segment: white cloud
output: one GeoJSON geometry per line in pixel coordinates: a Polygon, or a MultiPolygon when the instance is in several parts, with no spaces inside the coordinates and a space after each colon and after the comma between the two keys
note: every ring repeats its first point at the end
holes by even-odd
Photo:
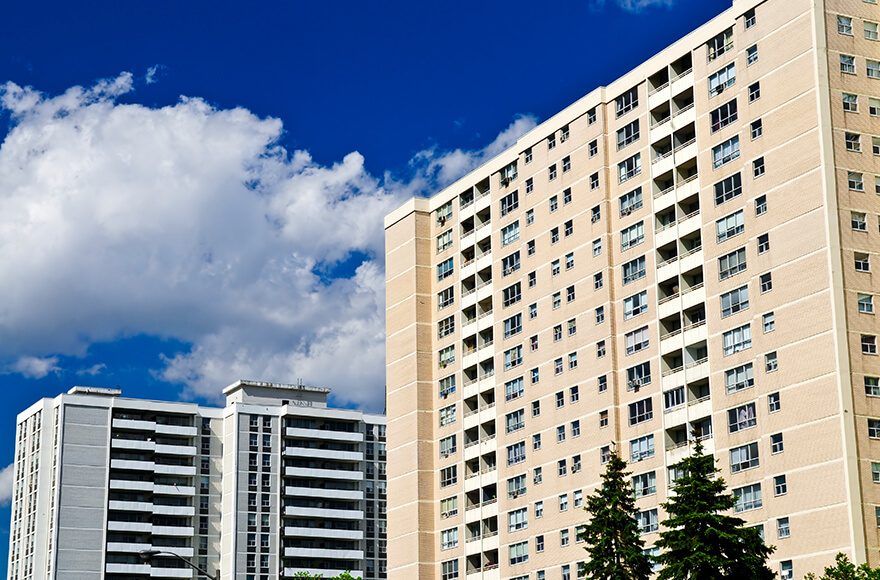
{"type": "Polygon", "coordinates": [[[14,475],[14,464],[10,464],[1,470],[0,471],[0,505],[5,506],[9,505],[11,502],[13,493],[14,475]]]}
{"type": "Polygon", "coordinates": [[[31,356],[22,356],[4,368],[3,374],[20,374],[26,378],[40,379],[46,376],[51,372],[58,372],[61,370],[58,366],[58,357],[48,357],[42,358],[31,356]]]}
{"type": "MultiPolygon", "coordinates": [[[[74,87],[53,98],[11,83],[0,86],[0,105],[11,114],[13,125],[0,149],[0,272],[16,282],[0,286],[0,361],[16,361],[3,368],[37,378],[57,369],[57,355],[83,356],[91,344],[142,334],[174,338],[192,344],[192,349],[157,362],[156,375],[185,385],[189,393],[216,397],[223,386],[240,378],[277,381],[302,380],[331,387],[341,400],[382,410],[384,377],[384,333],[383,216],[407,196],[437,190],[502,150],[536,123],[532,117],[519,117],[486,148],[475,151],[423,151],[413,159],[407,179],[370,175],[357,151],[328,167],[315,163],[306,151],[288,152],[277,145],[283,129],[279,119],[257,117],[245,109],[217,110],[199,98],[181,98],[176,105],[159,108],[117,103],[115,98],[133,89],[132,75],[125,73],[89,88],[74,87]],[[322,276],[353,255],[368,256],[354,274],[322,282],[322,276]]],[[[80,372],[101,372],[100,364],[80,372]]]]}
{"type": "MultiPolygon", "coordinates": [[[[615,4],[624,10],[633,13],[640,13],[645,9],[653,6],[662,7],[672,7],[676,0],[613,0],[615,4]]],[[[593,0],[592,7],[600,9],[605,6],[607,0],[593,0]]]]}
{"type": "Polygon", "coordinates": [[[76,374],[81,376],[84,375],[95,376],[101,373],[102,370],[106,369],[106,364],[100,363],[87,368],[77,370],[76,374]]]}
{"type": "Polygon", "coordinates": [[[166,67],[162,65],[157,64],[149,68],[146,73],[144,77],[145,83],[149,85],[154,83],[158,81],[158,76],[166,67]]]}

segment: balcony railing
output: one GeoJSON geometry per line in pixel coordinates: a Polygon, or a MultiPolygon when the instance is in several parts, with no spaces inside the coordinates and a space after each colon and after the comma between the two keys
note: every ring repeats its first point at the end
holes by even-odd
{"type": "Polygon", "coordinates": [[[678,80],[689,74],[693,71],[692,67],[672,78],[670,82],[673,83],[678,80]]]}
{"type": "Polygon", "coordinates": [[[650,96],[668,87],[670,83],[667,81],[661,85],[651,90],[648,94],[650,96]]]}

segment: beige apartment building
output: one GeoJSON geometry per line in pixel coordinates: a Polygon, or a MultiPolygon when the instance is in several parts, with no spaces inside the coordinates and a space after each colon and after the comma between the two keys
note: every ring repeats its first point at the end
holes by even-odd
{"type": "Polygon", "coordinates": [[[674,473],[670,466],[691,451],[694,437],[702,439],[737,499],[736,512],[777,547],[770,564],[785,578],[799,578],[832,562],[836,552],[880,566],[880,374],[875,307],[880,263],[880,9],[875,0],[735,0],[733,7],[609,85],[593,91],[518,140],[517,144],[429,199],[413,198],[386,217],[387,284],[388,570],[390,580],[573,580],[586,554],[576,536],[586,517],[583,498],[595,489],[609,453],[614,449],[630,462],[643,539],[653,553],[674,473]]]}

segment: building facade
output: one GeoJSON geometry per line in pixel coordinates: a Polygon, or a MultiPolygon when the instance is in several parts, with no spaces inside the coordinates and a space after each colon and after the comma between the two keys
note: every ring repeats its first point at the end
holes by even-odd
{"type": "Polygon", "coordinates": [[[880,11],[875,0],[736,0],[731,8],[606,87],[598,88],[519,139],[518,143],[430,199],[412,199],[386,217],[387,405],[389,444],[389,578],[570,580],[586,556],[578,539],[584,497],[595,489],[612,450],[629,461],[643,538],[652,553],[675,472],[671,468],[701,438],[737,499],[735,511],[777,547],[770,563],[787,579],[822,570],[840,550],[857,561],[880,565],[880,394],[875,303],[880,284],[873,276],[880,260],[880,11]]]}
{"type": "Polygon", "coordinates": [[[43,399],[18,416],[10,544],[9,579],[69,579],[194,578],[194,571],[174,556],[156,556],[146,563],[138,553],[146,549],[173,552],[223,579],[268,580],[289,577],[300,571],[331,577],[347,570],[366,579],[385,577],[385,417],[326,407],[329,389],[300,385],[239,381],[223,390],[228,402],[224,408],[122,398],[120,390],[78,387],[53,399],[43,399]]]}

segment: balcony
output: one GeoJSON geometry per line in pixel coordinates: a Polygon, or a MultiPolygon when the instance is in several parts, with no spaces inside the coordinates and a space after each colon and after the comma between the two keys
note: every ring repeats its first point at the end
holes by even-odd
{"type": "Polygon", "coordinates": [[[364,435],[360,432],[334,431],[323,429],[311,429],[287,427],[285,433],[286,437],[292,437],[308,439],[318,439],[351,442],[360,442],[364,441],[364,435]]]}
{"type": "Polygon", "coordinates": [[[364,511],[358,510],[302,507],[292,506],[286,506],[284,510],[284,515],[290,517],[320,518],[335,519],[351,519],[360,520],[364,518],[364,511]]]}
{"type": "Polygon", "coordinates": [[[291,477],[317,478],[351,480],[363,480],[364,476],[363,471],[347,470],[339,470],[315,468],[297,467],[285,467],[285,476],[291,477]]]}
{"type": "Polygon", "coordinates": [[[292,558],[338,559],[343,559],[360,560],[364,558],[364,552],[361,550],[344,550],[311,548],[286,547],[284,550],[284,556],[292,558]]]}
{"type": "Polygon", "coordinates": [[[315,537],[319,536],[322,538],[348,540],[361,540],[364,536],[364,532],[360,530],[337,529],[327,528],[286,527],[284,527],[284,535],[290,537],[315,537]]]}

